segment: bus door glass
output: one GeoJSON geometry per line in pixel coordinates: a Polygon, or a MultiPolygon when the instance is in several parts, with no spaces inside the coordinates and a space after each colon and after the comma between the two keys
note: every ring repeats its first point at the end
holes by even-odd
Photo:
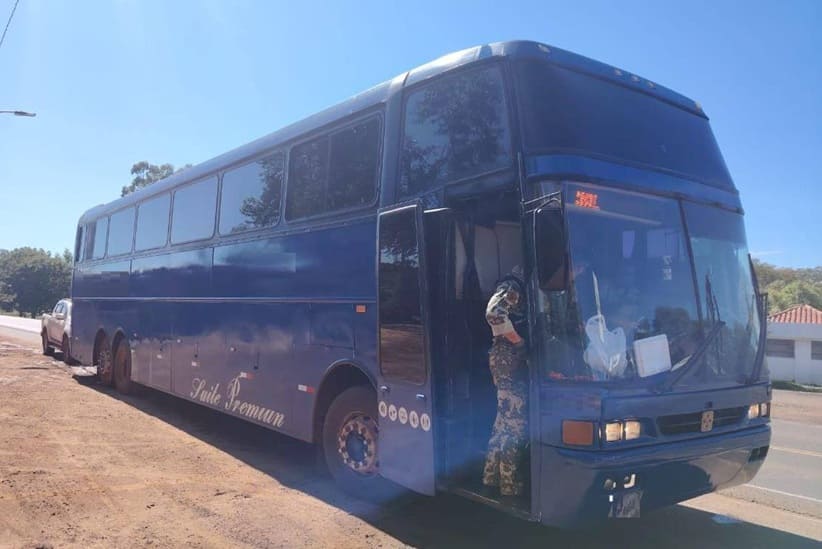
{"type": "Polygon", "coordinates": [[[379,358],[380,362],[378,407],[380,430],[379,450],[381,475],[403,486],[423,494],[433,495],[435,490],[434,432],[432,393],[426,315],[428,309],[425,279],[425,255],[422,221],[422,209],[418,204],[381,212],[379,216],[378,237],[379,358]]]}

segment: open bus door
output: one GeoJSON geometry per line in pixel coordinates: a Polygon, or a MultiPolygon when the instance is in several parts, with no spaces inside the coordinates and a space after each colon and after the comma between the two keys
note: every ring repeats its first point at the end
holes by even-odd
{"type": "Polygon", "coordinates": [[[426,279],[426,255],[422,208],[418,203],[380,212],[378,220],[378,263],[379,355],[378,394],[380,475],[417,492],[429,495],[435,494],[436,477],[431,354],[428,316],[430,309],[426,279]]]}

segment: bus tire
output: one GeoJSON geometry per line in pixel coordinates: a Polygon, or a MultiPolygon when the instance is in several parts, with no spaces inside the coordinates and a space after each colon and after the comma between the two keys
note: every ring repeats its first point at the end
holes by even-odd
{"type": "Polygon", "coordinates": [[[112,386],[113,382],[112,352],[107,338],[103,337],[100,341],[97,357],[97,373],[99,382],[103,385],[108,387],[112,386]]]}
{"type": "Polygon", "coordinates": [[[378,420],[376,396],[373,388],[365,386],[355,386],[344,390],[334,399],[328,409],[322,429],[322,454],[330,474],[344,491],[357,498],[383,503],[400,495],[402,491],[399,487],[379,475],[378,436],[378,420]]]}
{"type": "Polygon", "coordinates": [[[114,385],[118,392],[122,394],[133,394],[134,386],[131,380],[131,354],[129,344],[125,339],[121,339],[118,343],[114,352],[112,368],[113,372],[114,385]]]}
{"type": "Polygon", "coordinates": [[[52,356],[54,351],[49,342],[47,333],[44,329],[41,333],[42,349],[42,354],[46,356],[52,356]]]}

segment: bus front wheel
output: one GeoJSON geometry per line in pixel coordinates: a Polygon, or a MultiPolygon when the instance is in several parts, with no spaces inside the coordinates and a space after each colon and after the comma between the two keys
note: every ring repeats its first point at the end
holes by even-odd
{"type": "Polygon", "coordinates": [[[376,396],[372,388],[364,386],[355,386],[342,391],[332,402],[327,412],[323,426],[322,446],[323,454],[328,469],[334,479],[344,491],[358,498],[383,502],[400,495],[401,489],[379,475],[378,437],[379,433],[376,396]]]}

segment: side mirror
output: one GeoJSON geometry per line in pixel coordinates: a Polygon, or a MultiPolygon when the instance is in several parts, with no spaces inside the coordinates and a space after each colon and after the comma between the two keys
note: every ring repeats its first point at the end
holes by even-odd
{"type": "Polygon", "coordinates": [[[534,244],[536,251],[537,269],[540,288],[547,291],[560,291],[565,289],[567,284],[567,267],[565,229],[562,210],[558,208],[539,209],[535,214],[534,235],[534,244]]]}

